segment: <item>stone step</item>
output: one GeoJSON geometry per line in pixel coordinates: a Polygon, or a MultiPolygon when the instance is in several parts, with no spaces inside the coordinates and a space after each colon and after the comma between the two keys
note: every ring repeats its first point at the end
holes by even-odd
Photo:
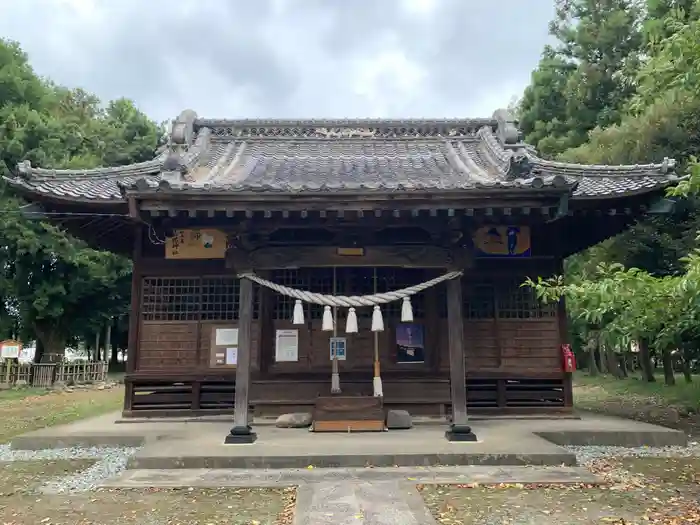
{"type": "Polygon", "coordinates": [[[204,488],[286,486],[343,481],[372,482],[398,481],[415,484],[483,484],[487,485],[504,483],[571,484],[584,483],[597,484],[603,481],[582,467],[561,467],[511,466],[507,467],[466,466],[462,467],[420,467],[364,468],[280,469],[143,469],[127,470],[105,482],[103,486],[127,488],[158,487],[199,487],[204,488]]]}

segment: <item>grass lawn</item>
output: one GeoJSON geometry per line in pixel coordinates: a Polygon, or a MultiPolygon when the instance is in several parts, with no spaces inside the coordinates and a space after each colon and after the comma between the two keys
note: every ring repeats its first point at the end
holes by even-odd
{"type": "Polygon", "coordinates": [[[676,386],[665,386],[662,375],[657,375],[654,383],[642,381],[639,375],[625,379],[616,379],[611,376],[603,376],[591,377],[584,373],[578,372],[574,378],[574,384],[580,399],[576,403],[594,403],[596,399],[596,394],[600,394],[604,397],[613,396],[622,396],[661,403],[665,405],[694,410],[700,410],[700,375],[693,376],[693,383],[686,383],[682,375],[676,376],[676,386]]]}
{"type": "Polygon", "coordinates": [[[123,402],[124,390],[122,386],[109,389],[99,390],[94,389],[77,390],[73,392],[49,391],[38,389],[24,389],[0,391],[0,443],[6,443],[14,437],[23,433],[51,426],[67,423],[81,419],[95,416],[121,409],[123,402]]]}
{"type": "Polygon", "coordinates": [[[635,419],[683,430],[694,436],[700,436],[700,376],[695,376],[693,383],[687,384],[682,377],[677,377],[677,385],[667,387],[663,382],[663,377],[658,377],[655,383],[644,382],[638,376],[624,379],[616,379],[610,376],[601,376],[591,377],[581,371],[574,376],[574,402],[575,408],[635,419]]]}
{"type": "Polygon", "coordinates": [[[0,522],[4,525],[35,525],[39,524],[62,525],[97,525],[176,524],[287,525],[292,524],[296,493],[294,489],[273,488],[229,489],[158,489],[136,490],[103,489],[88,493],[71,495],[52,495],[36,493],[36,489],[52,478],[78,472],[89,467],[92,461],[84,460],[65,461],[26,461],[0,464],[0,522]]]}
{"type": "Polygon", "coordinates": [[[617,462],[604,461],[597,466],[607,483],[601,486],[533,486],[517,484],[495,486],[425,485],[419,487],[427,505],[440,525],[512,524],[521,523],[526,524],[568,525],[576,523],[587,524],[654,524],[675,525],[700,523],[700,481],[697,474],[700,470],[700,458],[632,458],[617,462]]]}

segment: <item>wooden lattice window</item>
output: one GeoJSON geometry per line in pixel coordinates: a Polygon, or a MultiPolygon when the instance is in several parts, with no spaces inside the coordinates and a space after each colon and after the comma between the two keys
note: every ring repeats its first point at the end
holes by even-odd
{"type": "Polygon", "coordinates": [[[206,277],[201,279],[201,319],[208,321],[221,321],[238,319],[239,315],[239,300],[240,280],[235,277],[223,276],[221,277],[206,277]]]}
{"type": "Polygon", "coordinates": [[[521,286],[522,280],[509,280],[499,287],[498,304],[499,318],[511,319],[550,318],[556,316],[557,305],[553,303],[545,304],[538,299],[534,290],[529,287],[521,286]]]}
{"type": "MultiPolygon", "coordinates": [[[[233,276],[212,276],[210,277],[188,277],[184,278],[156,277],[144,278],[142,282],[142,317],[144,321],[227,321],[239,319],[239,302],[240,280],[233,276]]],[[[259,307],[259,291],[257,285],[254,289],[253,315],[257,318],[259,307]]]]}
{"type": "MultiPolygon", "coordinates": [[[[307,274],[298,269],[286,269],[282,270],[276,270],[271,273],[271,281],[276,284],[298,289],[308,289],[308,285],[307,274]]],[[[293,310],[296,300],[276,292],[272,292],[273,300],[273,318],[279,320],[287,320],[291,321],[293,318],[293,310]]]]}
{"type": "MultiPolygon", "coordinates": [[[[312,292],[324,294],[334,294],[333,286],[333,268],[305,268],[308,276],[308,290],[312,292]]],[[[324,306],[311,304],[309,307],[309,319],[322,319],[324,310],[324,306]]],[[[336,272],[336,294],[342,294],[343,292],[339,277],[336,272]]]]}
{"type": "MultiPolygon", "coordinates": [[[[379,293],[393,291],[409,287],[424,282],[426,278],[426,273],[423,269],[403,268],[377,268],[377,289],[379,293]]],[[[420,319],[425,317],[425,292],[421,292],[411,297],[411,301],[414,318],[420,319]]],[[[390,302],[381,309],[387,318],[401,318],[402,300],[390,302]]]]}
{"type": "Polygon", "coordinates": [[[483,279],[483,280],[471,282],[464,280],[462,294],[464,317],[471,319],[491,319],[495,317],[496,304],[495,301],[495,284],[489,279],[483,279]]]}
{"type": "Polygon", "coordinates": [[[200,311],[200,287],[199,278],[188,278],[151,277],[143,279],[142,298],[142,316],[145,321],[195,321],[199,319],[200,311]]]}

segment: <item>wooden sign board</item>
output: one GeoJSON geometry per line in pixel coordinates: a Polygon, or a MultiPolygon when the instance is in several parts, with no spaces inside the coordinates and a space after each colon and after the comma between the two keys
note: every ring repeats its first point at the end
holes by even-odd
{"type": "Polygon", "coordinates": [[[225,259],[227,244],[226,234],[220,230],[210,229],[186,229],[182,230],[175,230],[174,235],[166,239],[166,259],[225,259]]]}
{"type": "Polygon", "coordinates": [[[484,257],[529,257],[531,254],[531,245],[530,228],[525,226],[490,225],[492,226],[484,226],[476,230],[473,237],[474,245],[477,256],[484,257]]]}
{"type": "Polygon", "coordinates": [[[18,359],[20,355],[22,347],[21,342],[14,340],[5,340],[0,343],[0,357],[4,359],[18,359]]]}

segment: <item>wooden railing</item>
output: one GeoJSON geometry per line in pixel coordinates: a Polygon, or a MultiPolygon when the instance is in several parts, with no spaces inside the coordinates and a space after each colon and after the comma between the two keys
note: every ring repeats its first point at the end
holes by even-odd
{"type": "Polygon", "coordinates": [[[45,388],[51,387],[58,383],[69,385],[73,384],[105,381],[107,377],[108,364],[104,362],[75,362],[53,363],[17,363],[5,361],[0,363],[0,384],[15,386],[22,385],[45,388]]]}

